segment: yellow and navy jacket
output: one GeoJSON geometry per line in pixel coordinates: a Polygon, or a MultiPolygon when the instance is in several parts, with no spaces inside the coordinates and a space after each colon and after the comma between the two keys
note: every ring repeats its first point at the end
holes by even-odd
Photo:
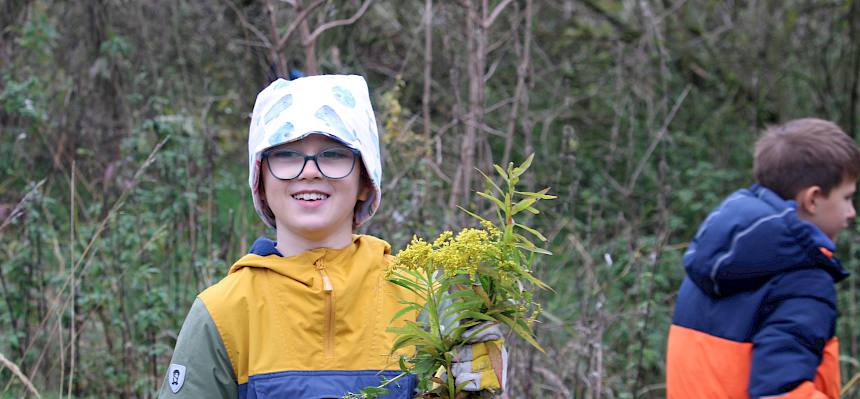
{"type": "MultiPolygon", "coordinates": [[[[348,392],[358,393],[362,388],[379,385],[384,379],[399,375],[398,354],[389,354],[395,335],[386,331],[394,315],[403,308],[401,300],[414,300],[408,292],[386,280],[385,271],[391,259],[390,246],[382,240],[367,235],[354,235],[352,244],[340,249],[314,249],[292,257],[282,257],[275,248],[274,242],[265,238],[257,239],[249,254],[236,261],[224,279],[202,292],[195,301],[181,329],[168,372],[160,393],[160,398],[340,398],[348,392]]],[[[416,383],[415,376],[408,376],[386,387],[391,390],[386,399],[412,398],[416,383]]],[[[406,314],[400,319],[415,318],[416,314],[406,314]]]]}
{"type": "Polygon", "coordinates": [[[703,222],[684,257],[686,276],[679,291],[672,325],[669,332],[667,360],[667,395],[669,399],[706,398],[735,398],[834,399],[839,397],[840,383],[837,340],[834,335],[837,316],[835,284],[848,275],[833,256],[834,244],[815,226],[798,218],[794,201],[785,201],[773,192],[759,185],[733,193],[703,222]]]}

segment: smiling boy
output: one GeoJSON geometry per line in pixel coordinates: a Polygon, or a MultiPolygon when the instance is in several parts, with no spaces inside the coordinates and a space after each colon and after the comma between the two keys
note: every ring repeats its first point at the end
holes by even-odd
{"type": "Polygon", "coordinates": [[[860,168],[860,153],[854,140],[832,122],[809,118],[796,120],[768,129],[756,144],[754,171],[757,184],[733,193],[704,220],[684,257],[684,266],[687,273],[679,291],[668,341],[667,366],[667,396],[671,399],[702,398],[747,398],[834,399],[840,396],[838,344],[835,334],[837,316],[835,284],[848,276],[833,254],[838,233],[850,225],[856,216],[853,200],[860,168]]]}
{"type": "Polygon", "coordinates": [[[367,201],[372,189],[363,176],[363,168],[354,161],[361,156],[358,151],[344,146],[340,142],[325,135],[312,134],[299,141],[282,145],[266,151],[263,157],[264,168],[269,170],[263,176],[260,195],[265,199],[264,205],[275,214],[291,215],[291,217],[276,219],[277,248],[282,255],[288,257],[316,247],[342,248],[351,242],[355,203],[367,201]],[[316,154],[313,158],[304,154],[316,154]]]}
{"type": "MultiPolygon", "coordinates": [[[[361,76],[323,75],[289,81],[277,80],[258,95],[253,111],[249,140],[249,182],[255,207],[263,222],[275,229],[276,241],[259,237],[248,254],[234,263],[224,279],[200,293],[183,324],[159,398],[337,398],[399,375],[398,353],[389,354],[396,336],[386,330],[389,325],[417,315],[412,313],[393,318],[402,308],[401,299],[413,299],[404,289],[384,279],[391,257],[388,243],[372,236],[352,234],[354,230],[373,215],[380,205],[382,168],[376,124],[366,84],[361,76]]],[[[410,375],[386,386],[390,392],[384,399],[412,399],[417,379],[410,375]]],[[[471,377],[465,372],[455,376],[457,383],[475,379],[474,389],[499,388],[498,381],[471,377]]],[[[480,374],[488,370],[468,368],[464,370],[480,374]]]]}

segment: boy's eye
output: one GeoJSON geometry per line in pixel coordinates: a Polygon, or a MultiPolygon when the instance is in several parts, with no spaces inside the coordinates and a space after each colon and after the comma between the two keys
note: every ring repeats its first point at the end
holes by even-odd
{"type": "Polygon", "coordinates": [[[346,149],[336,148],[332,148],[334,149],[329,149],[321,151],[318,156],[319,158],[328,159],[343,159],[351,157],[352,152],[346,149]]]}

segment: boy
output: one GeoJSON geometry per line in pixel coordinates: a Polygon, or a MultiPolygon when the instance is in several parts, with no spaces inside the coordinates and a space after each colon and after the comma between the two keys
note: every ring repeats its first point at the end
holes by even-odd
{"type": "MultiPolygon", "coordinates": [[[[168,398],[337,398],[399,375],[397,357],[388,355],[395,337],[386,330],[393,316],[401,309],[405,291],[385,280],[384,273],[390,260],[390,246],[382,240],[366,235],[353,235],[353,230],[373,215],[379,206],[381,194],[381,164],[375,118],[363,77],[330,75],[275,81],[258,95],[252,115],[249,142],[249,182],[256,211],[267,225],[275,228],[277,241],[259,238],[248,253],[233,265],[225,279],[203,291],[194,302],[181,330],[159,397],[168,398]]],[[[386,386],[391,391],[385,398],[412,398],[416,383],[413,375],[386,386]]],[[[476,389],[501,387],[497,380],[471,378],[476,389]]],[[[456,382],[464,382],[484,370],[464,367],[456,382]]]]}
{"type": "Polygon", "coordinates": [[[686,276],[680,288],[668,341],[667,366],[667,394],[670,399],[705,398],[839,398],[840,388],[837,341],[834,335],[837,317],[835,284],[848,275],[833,255],[837,234],[855,218],[853,199],[856,179],[860,173],[860,153],[854,141],[832,122],[816,119],[800,119],[767,129],[755,146],[754,174],[758,184],[734,193],[704,220],[684,257],[686,276]]]}

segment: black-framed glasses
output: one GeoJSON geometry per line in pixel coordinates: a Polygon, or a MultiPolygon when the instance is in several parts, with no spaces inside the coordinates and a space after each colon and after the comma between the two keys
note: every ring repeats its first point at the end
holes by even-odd
{"type": "Polygon", "coordinates": [[[268,159],[268,167],[271,174],[279,180],[291,180],[297,178],[306,167],[307,161],[312,160],[322,175],[329,179],[341,179],[347,177],[354,169],[356,160],[361,153],[357,150],[345,147],[330,147],[322,150],[316,154],[310,155],[291,149],[279,149],[269,150],[264,153],[264,158],[268,159]]]}

